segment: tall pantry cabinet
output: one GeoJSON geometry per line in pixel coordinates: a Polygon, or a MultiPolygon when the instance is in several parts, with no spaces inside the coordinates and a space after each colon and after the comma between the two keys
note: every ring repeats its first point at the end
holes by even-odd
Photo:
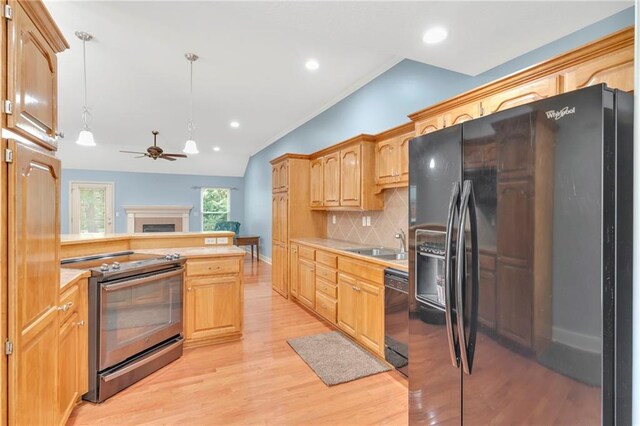
{"type": "Polygon", "coordinates": [[[291,252],[289,245],[289,239],[299,237],[326,237],[326,213],[319,211],[311,211],[310,206],[310,161],[308,155],[286,154],[271,161],[272,171],[272,288],[283,297],[288,298],[290,281],[289,270],[291,252]]]}
{"type": "Polygon", "coordinates": [[[59,383],[58,366],[61,325],[65,331],[76,323],[63,324],[60,306],[60,222],[59,218],[61,165],[55,154],[57,143],[57,64],[56,55],[69,47],[42,1],[3,1],[0,31],[1,48],[0,63],[3,79],[0,91],[2,106],[2,147],[0,173],[0,235],[1,273],[0,310],[2,317],[0,332],[4,351],[0,373],[2,388],[0,424],[20,425],[61,423],[65,422],[58,408],[63,403],[58,396],[59,383]]]}

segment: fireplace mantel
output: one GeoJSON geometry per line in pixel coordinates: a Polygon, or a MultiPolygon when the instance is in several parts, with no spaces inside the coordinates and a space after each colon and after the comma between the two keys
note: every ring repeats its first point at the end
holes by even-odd
{"type": "Polygon", "coordinates": [[[175,229],[181,232],[189,232],[189,216],[193,206],[187,205],[125,205],[123,207],[127,216],[127,232],[132,233],[136,232],[136,221],[153,220],[166,219],[179,220],[181,223],[181,229],[175,229]]]}

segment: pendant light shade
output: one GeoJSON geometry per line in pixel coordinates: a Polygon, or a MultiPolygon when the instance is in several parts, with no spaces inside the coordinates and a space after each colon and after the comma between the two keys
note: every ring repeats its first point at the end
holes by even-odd
{"type": "Polygon", "coordinates": [[[199,153],[196,142],[193,136],[194,131],[193,114],[193,63],[198,60],[199,57],[193,53],[188,53],[184,55],[190,64],[190,85],[189,108],[189,120],[187,128],[188,128],[188,139],[185,144],[183,152],[187,154],[197,154],[199,153]]]}
{"type": "Polygon", "coordinates": [[[88,123],[90,119],[90,114],[87,101],[87,80],[86,57],[86,42],[93,39],[93,35],[80,31],[76,31],[75,34],[83,43],[83,66],[84,88],[84,102],[82,115],[83,129],[79,134],[76,144],[83,146],[96,146],[93,135],[89,127],[88,123]]]}
{"type": "Polygon", "coordinates": [[[185,146],[183,150],[184,153],[189,154],[197,154],[199,153],[196,142],[194,140],[190,139],[186,141],[185,146]]]}
{"type": "Polygon", "coordinates": [[[76,144],[83,146],[96,146],[92,132],[89,130],[82,130],[79,134],[79,136],[77,140],[76,139],[76,144]]]}

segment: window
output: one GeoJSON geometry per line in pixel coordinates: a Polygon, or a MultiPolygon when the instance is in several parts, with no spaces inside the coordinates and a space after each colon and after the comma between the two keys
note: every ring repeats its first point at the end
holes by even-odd
{"type": "Polygon", "coordinates": [[[201,195],[202,231],[213,231],[215,226],[218,222],[227,221],[229,220],[230,201],[230,190],[225,188],[202,188],[201,195]]]}
{"type": "Polygon", "coordinates": [[[113,212],[114,198],[113,183],[103,182],[70,182],[70,227],[71,233],[78,234],[96,234],[113,233],[113,212]]]}

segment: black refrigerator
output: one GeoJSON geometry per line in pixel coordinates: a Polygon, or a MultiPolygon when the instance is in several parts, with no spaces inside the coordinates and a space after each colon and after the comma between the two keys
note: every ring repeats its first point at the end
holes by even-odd
{"type": "Polygon", "coordinates": [[[415,138],[409,143],[409,260],[409,424],[598,425],[631,424],[631,372],[633,96],[598,85],[499,112],[415,138]]]}

